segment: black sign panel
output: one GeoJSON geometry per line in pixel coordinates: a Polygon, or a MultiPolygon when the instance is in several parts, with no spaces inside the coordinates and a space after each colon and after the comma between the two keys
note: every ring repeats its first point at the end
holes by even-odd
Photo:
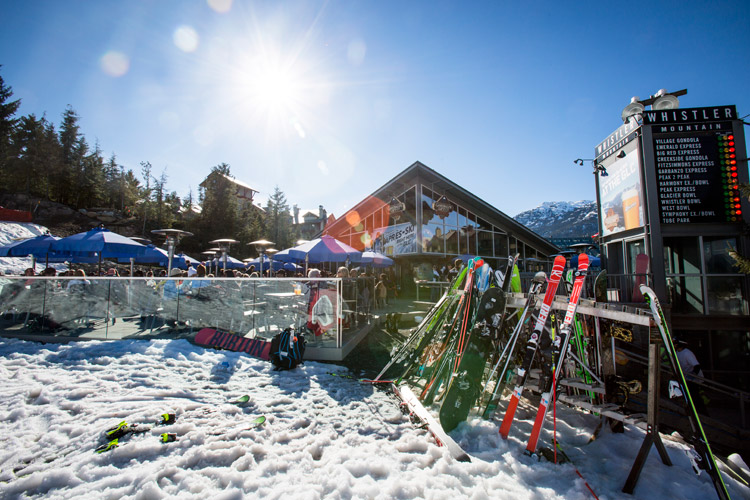
{"type": "Polygon", "coordinates": [[[734,199],[736,184],[736,168],[732,164],[730,159],[735,157],[731,122],[718,122],[712,124],[709,131],[659,132],[661,126],[653,126],[653,141],[657,178],[660,219],[662,224],[685,223],[715,223],[735,221],[734,199]]]}
{"type": "Polygon", "coordinates": [[[664,110],[651,110],[643,112],[643,124],[672,124],[703,123],[719,121],[724,121],[737,119],[736,107],[733,105],[719,106],[697,108],[691,108],[664,110]]]}

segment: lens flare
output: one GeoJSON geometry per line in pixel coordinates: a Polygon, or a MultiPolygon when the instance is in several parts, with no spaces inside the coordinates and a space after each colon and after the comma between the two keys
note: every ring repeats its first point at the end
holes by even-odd
{"type": "Polygon", "coordinates": [[[120,77],[124,75],[128,72],[130,63],[129,58],[123,53],[115,51],[110,51],[101,56],[100,63],[101,69],[110,76],[115,77],[120,77]]]}
{"type": "Polygon", "coordinates": [[[353,210],[346,214],[345,218],[348,224],[352,227],[354,227],[360,224],[361,220],[360,216],[356,210],[353,210]]]}
{"type": "Polygon", "coordinates": [[[173,42],[181,51],[188,53],[194,52],[197,48],[199,43],[199,37],[196,31],[191,26],[183,25],[176,29],[173,35],[173,42]]]}
{"type": "Polygon", "coordinates": [[[208,6],[216,12],[219,13],[225,13],[231,10],[232,4],[232,0],[207,0],[208,6]]]}

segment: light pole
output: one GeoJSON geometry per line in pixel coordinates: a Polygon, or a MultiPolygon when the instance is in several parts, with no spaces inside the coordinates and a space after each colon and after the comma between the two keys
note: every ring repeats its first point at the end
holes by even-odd
{"type": "Polygon", "coordinates": [[[150,231],[154,234],[165,236],[168,249],[168,263],[167,276],[171,275],[172,262],[176,245],[180,238],[186,236],[194,236],[190,232],[177,229],[159,229],[150,231]]]}
{"type": "Polygon", "coordinates": [[[208,242],[210,243],[218,245],[222,255],[224,273],[225,272],[226,274],[227,255],[229,251],[230,245],[234,243],[238,243],[238,241],[233,239],[219,239],[208,242]]]}
{"type": "Polygon", "coordinates": [[[248,243],[248,245],[253,245],[259,254],[260,270],[260,277],[263,278],[263,257],[265,256],[266,248],[276,243],[263,239],[248,243]]]}

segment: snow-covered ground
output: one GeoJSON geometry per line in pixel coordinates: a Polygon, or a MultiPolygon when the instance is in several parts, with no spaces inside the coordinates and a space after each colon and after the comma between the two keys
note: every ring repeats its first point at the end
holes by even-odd
{"type": "MultiPolygon", "coordinates": [[[[5,498],[200,498],[223,499],[258,498],[434,498],[593,499],[571,464],[557,465],[522,455],[533,413],[532,408],[518,408],[519,421],[507,442],[498,437],[498,423],[472,419],[451,434],[472,456],[471,464],[455,462],[425,431],[412,426],[391,395],[345,376],[347,368],[309,361],[294,371],[274,372],[270,364],[242,354],[201,348],[182,340],[83,342],[57,346],[0,338],[0,497],[5,498]],[[165,412],[177,413],[176,423],[136,435],[112,451],[97,455],[93,450],[105,441],[102,432],[124,420],[145,425],[165,412]],[[157,436],[162,432],[176,433],[178,441],[162,444],[157,436]],[[259,415],[268,417],[264,426],[249,430],[249,423],[259,415]],[[245,393],[251,400],[244,408],[229,403],[245,393]]],[[[675,466],[665,467],[653,449],[632,497],[620,492],[644,435],[631,428],[624,434],[604,433],[587,445],[598,419],[557,407],[557,429],[568,455],[599,498],[670,499],[709,499],[717,497],[707,476],[695,477],[681,444],[665,441],[675,466]]],[[[750,497],[750,490],[727,478],[733,498],[750,497]]]]}
{"type": "MultiPolygon", "coordinates": [[[[49,232],[47,228],[38,224],[30,223],[8,222],[0,221],[0,246],[4,246],[15,242],[21,239],[32,238],[49,232]]],[[[6,275],[18,275],[23,274],[24,270],[32,266],[32,257],[0,257],[0,272],[6,275]]],[[[35,268],[37,272],[43,271],[45,267],[45,262],[37,261],[35,268]]],[[[59,270],[67,269],[66,264],[51,264],[51,266],[59,270]]]]}

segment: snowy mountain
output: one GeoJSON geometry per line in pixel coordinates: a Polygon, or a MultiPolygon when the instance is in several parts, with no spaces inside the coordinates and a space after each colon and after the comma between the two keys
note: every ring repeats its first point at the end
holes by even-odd
{"type": "Polygon", "coordinates": [[[538,207],[518,214],[513,218],[545,238],[587,238],[596,233],[598,229],[596,202],[587,200],[571,202],[558,201],[554,202],[545,202],[538,207]]]}

